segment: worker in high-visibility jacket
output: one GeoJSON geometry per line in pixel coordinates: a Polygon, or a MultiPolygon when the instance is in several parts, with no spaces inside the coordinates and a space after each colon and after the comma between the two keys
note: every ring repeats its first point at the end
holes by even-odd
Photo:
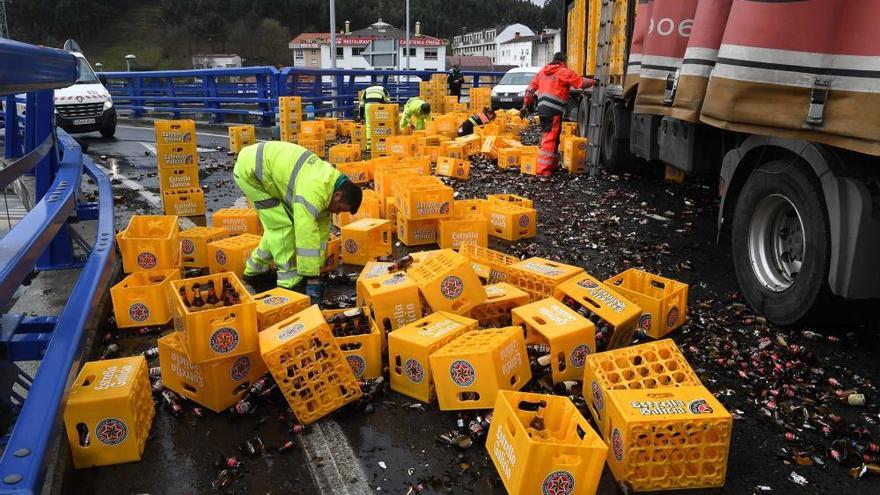
{"type": "Polygon", "coordinates": [[[558,143],[561,127],[562,116],[569,98],[569,91],[572,87],[580,89],[591,87],[595,85],[595,80],[582,77],[566,66],[567,57],[564,52],[557,52],[550,63],[544,66],[536,75],[530,83],[525,92],[524,106],[521,110],[521,116],[525,117],[528,112],[527,108],[537,96],[537,111],[541,124],[543,135],[538,156],[536,174],[541,175],[550,175],[556,167],[558,143]]]}
{"type": "Polygon", "coordinates": [[[368,107],[373,104],[386,104],[391,102],[390,96],[382,85],[375,85],[367,88],[360,93],[359,104],[359,111],[360,119],[366,123],[366,130],[367,144],[369,144],[371,135],[371,119],[368,111],[368,107]]]}
{"type": "Polygon", "coordinates": [[[400,120],[399,128],[402,132],[408,129],[423,130],[426,122],[431,120],[431,105],[418,97],[413,97],[408,100],[404,107],[400,120]]]}
{"type": "Polygon", "coordinates": [[[493,109],[488,107],[484,107],[482,112],[472,115],[462,123],[457,132],[458,137],[467,136],[473,134],[475,127],[487,124],[495,120],[496,115],[493,109]]]}
{"type": "Polygon", "coordinates": [[[334,167],[303,147],[293,143],[271,141],[250,145],[242,149],[235,164],[233,175],[238,186],[253,203],[264,230],[259,246],[251,254],[244,271],[245,281],[255,281],[271,274],[270,265],[274,261],[277,272],[277,286],[292,289],[306,279],[306,293],[316,305],[323,297],[323,285],[319,277],[326,255],[331,213],[349,212],[353,214],[359,209],[362,198],[362,190],[334,167]]]}

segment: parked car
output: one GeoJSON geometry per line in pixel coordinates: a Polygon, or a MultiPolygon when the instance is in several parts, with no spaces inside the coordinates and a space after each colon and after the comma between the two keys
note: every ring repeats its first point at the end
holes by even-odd
{"type": "Polygon", "coordinates": [[[520,108],[523,104],[526,88],[540,69],[536,67],[524,67],[509,70],[493,88],[491,92],[491,99],[493,108],[497,109],[520,108]]]}

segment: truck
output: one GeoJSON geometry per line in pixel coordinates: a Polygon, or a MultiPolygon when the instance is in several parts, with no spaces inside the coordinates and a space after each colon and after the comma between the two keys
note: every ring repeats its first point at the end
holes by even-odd
{"type": "Polygon", "coordinates": [[[588,138],[588,169],[615,171],[638,164],[666,166],[666,177],[682,181],[688,176],[717,175],[720,204],[717,220],[718,240],[730,246],[737,281],[748,304],[776,324],[791,324],[812,317],[836,301],[880,298],[880,40],[873,20],[880,16],[880,2],[853,0],[564,0],[563,42],[572,70],[597,80],[595,88],[574,94],[567,117],[578,122],[579,134],[588,138]]]}

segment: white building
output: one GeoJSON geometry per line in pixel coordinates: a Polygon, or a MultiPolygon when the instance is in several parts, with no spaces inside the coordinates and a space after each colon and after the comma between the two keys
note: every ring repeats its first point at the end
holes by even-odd
{"type": "MultiPolygon", "coordinates": [[[[394,27],[380,20],[364,29],[340,33],[336,39],[336,67],[342,69],[405,69],[407,65],[405,49],[405,31],[394,27]],[[394,55],[385,58],[386,62],[374,65],[370,64],[368,48],[373,41],[379,41],[391,47],[396,46],[396,54],[393,47],[389,53],[394,55]]],[[[446,49],[446,40],[421,34],[418,21],[415,30],[411,33],[410,44],[409,69],[416,70],[445,71],[446,49]]],[[[288,44],[293,51],[294,67],[331,68],[330,33],[301,33],[288,44]]],[[[373,43],[374,49],[379,44],[373,43]]]]}
{"type": "Polygon", "coordinates": [[[561,29],[546,29],[535,36],[532,45],[531,54],[532,56],[531,65],[535,67],[541,67],[552,61],[553,55],[557,52],[562,51],[561,40],[561,29]]]}
{"type": "Polygon", "coordinates": [[[239,55],[233,54],[206,54],[202,55],[196,55],[192,56],[193,69],[233,68],[242,67],[242,59],[239,55]]]}
{"type": "Polygon", "coordinates": [[[506,66],[527,67],[532,65],[532,54],[533,42],[536,36],[516,36],[509,40],[499,43],[496,60],[498,65],[506,66]]]}
{"type": "Polygon", "coordinates": [[[531,36],[535,34],[529,27],[519,23],[503,26],[499,26],[478,31],[464,33],[453,38],[451,47],[454,55],[463,56],[488,56],[494,64],[503,65],[497,60],[499,45],[517,36],[531,36]]]}

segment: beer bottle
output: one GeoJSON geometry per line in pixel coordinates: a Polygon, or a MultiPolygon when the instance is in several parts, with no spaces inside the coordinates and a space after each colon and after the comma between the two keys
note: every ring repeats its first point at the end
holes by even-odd
{"type": "Polygon", "coordinates": [[[185,287],[181,286],[179,289],[179,294],[183,303],[186,308],[190,308],[191,304],[187,297],[187,295],[185,287]]]}
{"type": "Polygon", "coordinates": [[[388,272],[402,271],[406,270],[410,266],[411,266],[414,260],[411,255],[407,254],[393,262],[388,268],[388,272]]]}
{"type": "Polygon", "coordinates": [[[191,305],[198,310],[201,310],[205,303],[201,295],[201,288],[199,284],[193,284],[192,289],[193,297],[191,305]]]}
{"type": "Polygon", "coordinates": [[[540,437],[543,437],[545,428],[544,418],[545,410],[547,405],[546,401],[541,400],[538,404],[538,408],[535,417],[529,422],[528,431],[531,438],[534,434],[540,437]]]}
{"type": "Polygon", "coordinates": [[[208,294],[206,300],[206,304],[211,307],[215,307],[220,303],[219,299],[216,294],[215,290],[215,286],[213,281],[211,281],[208,288],[208,294]]]}

